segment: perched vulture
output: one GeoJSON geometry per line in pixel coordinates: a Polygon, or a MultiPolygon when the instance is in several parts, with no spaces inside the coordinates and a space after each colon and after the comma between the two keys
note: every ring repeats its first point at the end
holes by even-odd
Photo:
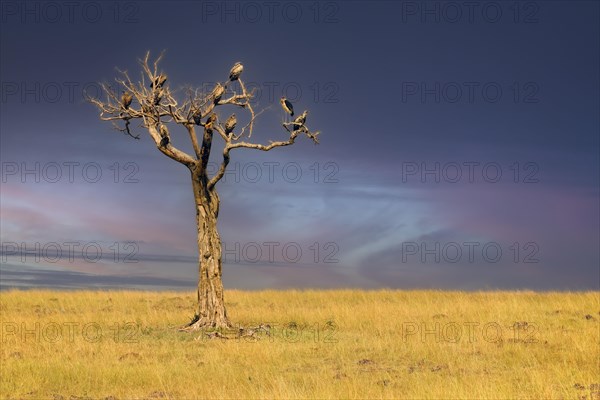
{"type": "Polygon", "coordinates": [[[170,142],[170,138],[168,130],[166,126],[162,124],[161,123],[159,130],[159,132],[161,136],[160,146],[163,147],[165,147],[170,142]]]}
{"type": "Polygon", "coordinates": [[[285,97],[281,97],[280,102],[282,107],[286,113],[290,114],[290,116],[293,116],[294,115],[293,106],[285,97]]]}
{"type": "Polygon", "coordinates": [[[236,62],[232,68],[231,68],[229,76],[230,81],[234,81],[238,79],[243,71],[243,66],[240,62],[236,62]]]}
{"type": "Polygon", "coordinates": [[[132,94],[126,91],[123,91],[123,93],[121,99],[122,106],[126,109],[128,109],[132,102],[133,98],[132,94]]]}
{"type": "Polygon", "coordinates": [[[295,131],[300,129],[303,125],[304,126],[308,112],[306,109],[305,111],[294,120],[293,130],[295,131]]]}
{"type": "Polygon", "coordinates": [[[217,83],[217,84],[213,90],[212,93],[213,100],[215,104],[219,102],[221,98],[225,91],[225,88],[219,83],[217,83]]]}
{"type": "Polygon", "coordinates": [[[160,87],[159,88],[163,86],[167,79],[167,76],[163,74],[160,74],[159,76],[155,78],[153,82],[151,82],[150,86],[151,88],[158,87],[160,87]]]}
{"type": "Polygon", "coordinates": [[[193,120],[196,125],[201,125],[201,119],[202,117],[200,109],[197,109],[192,115],[193,120]]]}
{"type": "Polygon", "coordinates": [[[234,129],[237,123],[236,115],[234,114],[233,114],[226,120],[225,125],[225,133],[227,134],[231,133],[234,129]]]}

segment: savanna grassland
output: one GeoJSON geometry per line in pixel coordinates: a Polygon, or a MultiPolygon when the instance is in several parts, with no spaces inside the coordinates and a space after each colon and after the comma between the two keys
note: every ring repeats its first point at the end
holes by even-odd
{"type": "Polygon", "coordinates": [[[223,332],[230,339],[210,338],[205,334],[181,332],[176,329],[192,317],[195,294],[177,292],[89,291],[7,291],[0,293],[1,350],[0,398],[59,399],[276,398],[339,398],[600,399],[600,293],[471,292],[417,291],[226,291],[228,314],[234,323],[247,327],[267,323],[271,328],[237,338],[235,332],[223,332]]]}

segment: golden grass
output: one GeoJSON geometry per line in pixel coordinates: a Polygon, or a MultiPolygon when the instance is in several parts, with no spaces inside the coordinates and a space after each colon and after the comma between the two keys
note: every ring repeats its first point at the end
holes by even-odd
{"type": "Polygon", "coordinates": [[[64,292],[48,291],[9,291],[0,293],[1,351],[0,397],[32,399],[89,398],[123,399],[140,398],[280,398],[353,398],[586,399],[600,399],[600,293],[475,292],[338,290],[334,291],[227,291],[228,312],[233,321],[247,327],[266,321],[272,325],[272,336],[261,335],[259,339],[208,339],[199,333],[180,333],[175,328],[191,318],[194,294],[177,292],[89,291],[64,292]]]}

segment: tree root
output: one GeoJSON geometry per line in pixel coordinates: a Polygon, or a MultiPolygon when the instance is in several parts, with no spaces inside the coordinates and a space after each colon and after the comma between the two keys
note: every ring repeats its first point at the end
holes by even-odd
{"type": "Polygon", "coordinates": [[[255,327],[251,327],[243,328],[245,327],[240,327],[238,331],[238,337],[255,337],[259,338],[260,337],[254,335],[264,332],[267,336],[271,336],[271,326],[267,324],[259,324],[259,325],[255,327]]]}
{"type": "MultiPolygon", "coordinates": [[[[221,339],[231,339],[217,331],[216,331],[214,332],[205,333],[204,335],[210,339],[220,338],[221,339]]],[[[200,336],[195,339],[197,341],[202,339],[202,336],[200,336]]]]}
{"type": "Polygon", "coordinates": [[[202,318],[197,315],[195,315],[191,322],[178,329],[180,331],[189,332],[193,332],[208,329],[220,329],[224,330],[229,329],[234,329],[233,325],[229,320],[215,321],[211,321],[206,318],[202,318]]]}
{"type": "Polygon", "coordinates": [[[204,318],[199,318],[195,316],[190,323],[178,329],[182,332],[197,332],[202,331],[202,334],[194,340],[200,340],[204,337],[211,339],[237,339],[244,338],[261,339],[261,333],[267,336],[271,336],[271,326],[267,324],[260,324],[254,327],[238,327],[236,328],[228,321],[219,324],[213,321],[209,321],[204,318]]]}
{"type": "Polygon", "coordinates": [[[257,340],[261,339],[260,333],[263,332],[268,336],[271,336],[270,327],[269,325],[261,324],[259,326],[250,328],[251,327],[243,328],[245,327],[240,327],[237,332],[229,332],[229,335],[225,335],[218,331],[205,332],[203,337],[202,335],[196,338],[195,340],[200,340],[204,337],[207,337],[209,339],[234,339],[249,338],[257,340]]]}

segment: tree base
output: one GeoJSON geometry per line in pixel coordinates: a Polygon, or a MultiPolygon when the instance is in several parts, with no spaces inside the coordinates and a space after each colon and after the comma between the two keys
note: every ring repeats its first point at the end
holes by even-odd
{"type": "Polygon", "coordinates": [[[202,318],[197,315],[195,315],[191,322],[184,326],[179,329],[179,331],[192,332],[208,329],[233,329],[234,327],[232,323],[228,319],[210,320],[207,318],[202,318]]]}
{"type": "Polygon", "coordinates": [[[218,338],[223,339],[238,339],[243,338],[256,340],[261,339],[261,335],[271,336],[271,326],[267,324],[262,324],[262,323],[255,327],[239,327],[235,328],[229,320],[221,321],[210,321],[205,318],[201,318],[195,315],[191,322],[179,329],[179,331],[186,332],[204,332],[195,340],[199,340],[205,337],[209,339],[214,339],[218,338]]]}

